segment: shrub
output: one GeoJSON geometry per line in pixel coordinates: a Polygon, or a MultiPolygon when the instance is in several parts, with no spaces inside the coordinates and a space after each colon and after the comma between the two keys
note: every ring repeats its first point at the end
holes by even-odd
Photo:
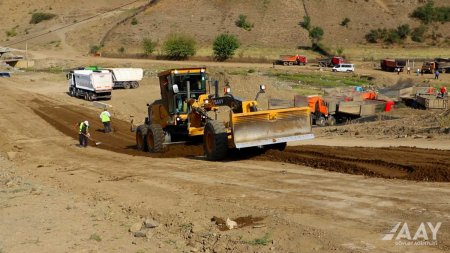
{"type": "Polygon", "coordinates": [[[153,53],[154,52],[157,45],[157,43],[152,41],[151,39],[145,38],[143,40],[144,55],[149,55],[153,53]]]}
{"type": "Polygon", "coordinates": [[[195,55],[196,51],[196,43],[194,39],[183,35],[172,35],[164,42],[163,47],[163,51],[169,58],[176,59],[184,59],[190,56],[191,56],[195,55]]]}
{"type": "Polygon", "coordinates": [[[303,21],[299,23],[300,26],[306,30],[308,30],[308,32],[311,28],[311,20],[309,16],[304,16],[303,19],[303,21]]]}
{"type": "Polygon", "coordinates": [[[321,40],[322,40],[324,33],[323,29],[320,27],[313,27],[309,32],[309,36],[313,43],[317,43],[321,40]]]}
{"type": "Polygon", "coordinates": [[[213,50],[215,58],[220,61],[223,61],[233,56],[235,52],[235,50],[239,48],[239,42],[236,36],[235,36],[231,34],[223,33],[216,37],[213,44],[213,50]]]}
{"type": "Polygon", "coordinates": [[[340,24],[342,26],[348,27],[348,23],[350,22],[350,19],[346,17],[346,18],[343,19],[340,24]]]}
{"type": "Polygon", "coordinates": [[[16,30],[13,28],[13,29],[6,31],[5,32],[7,37],[15,37],[17,34],[16,30]]]}
{"type": "Polygon", "coordinates": [[[376,43],[381,40],[384,41],[385,41],[388,36],[388,30],[385,28],[382,29],[380,28],[376,29],[369,30],[371,31],[365,35],[366,40],[370,43],[376,43]]]}
{"type": "Polygon", "coordinates": [[[425,39],[424,36],[427,30],[427,27],[423,25],[422,25],[418,27],[413,29],[411,33],[411,39],[416,42],[424,42],[425,39]]]}
{"type": "Polygon", "coordinates": [[[401,40],[407,39],[406,38],[409,34],[410,36],[411,30],[408,24],[404,24],[399,26],[398,26],[396,31],[401,40]]]}
{"type": "Polygon", "coordinates": [[[96,45],[92,45],[90,48],[89,53],[92,54],[96,54],[101,50],[101,46],[96,45]]]}
{"type": "Polygon", "coordinates": [[[397,43],[401,41],[401,38],[397,31],[398,30],[390,29],[387,36],[384,41],[387,43],[392,44],[393,44],[397,43]]]}
{"type": "Polygon", "coordinates": [[[119,49],[118,47],[118,52],[122,54],[125,52],[125,48],[124,47],[120,47],[119,49]]]}
{"type": "Polygon", "coordinates": [[[37,24],[43,21],[49,20],[54,18],[57,15],[50,13],[35,12],[34,14],[33,12],[30,22],[30,24],[37,24]]]}
{"type": "Polygon", "coordinates": [[[247,20],[247,16],[242,14],[241,14],[235,22],[235,24],[236,26],[244,29],[245,30],[250,31],[254,26],[255,25],[251,23],[247,20]]]}
{"type": "Polygon", "coordinates": [[[131,25],[137,25],[138,23],[137,19],[134,17],[133,17],[131,21],[131,25]]]}

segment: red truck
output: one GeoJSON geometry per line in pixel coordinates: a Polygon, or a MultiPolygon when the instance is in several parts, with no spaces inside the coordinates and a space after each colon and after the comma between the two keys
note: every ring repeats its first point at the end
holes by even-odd
{"type": "Polygon", "coordinates": [[[403,69],[406,65],[406,60],[398,59],[384,59],[380,61],[380,63],[381,69],[385,71],[395,71],[399,68],[400,72],[404,70],[403,69]]]}
{"type": "Polygon", "coordinates": [[[318,65],[321,67],[332,67],[340,64],[345,63],[345,62],[344,58],[336,56],[334,56],[332,57],[320,59],[318,61],[318,65]]]}
{"type": "Polygon", "coordinates": [[[280,55],[280,58],[273,63],[274,65],[276,64],[288,66],[297,65],[306,65],[307,63],[307,57],[302,55],[298,55],[298,54],[296,55],[280,55]]]}

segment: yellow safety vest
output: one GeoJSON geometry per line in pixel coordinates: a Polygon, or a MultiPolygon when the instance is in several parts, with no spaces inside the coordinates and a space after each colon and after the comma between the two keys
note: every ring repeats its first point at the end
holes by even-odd
{"type": "Polygon", "coordinates": [[[107,112],[103,111],[105,112],[102,112],[100,116],[103,123],[104,122],[108,122],[110,121],[110,117],[109,117],[107,112]]]}
{"type": "MultiPolygon", "coordinates": [[[[84,122],[81,122],[79,128],[79,134],[82,134],[82,129],[85,124],[84,122]]],[[[88,133],[88,126],[86,126],[86,133],[88,133]]]]}

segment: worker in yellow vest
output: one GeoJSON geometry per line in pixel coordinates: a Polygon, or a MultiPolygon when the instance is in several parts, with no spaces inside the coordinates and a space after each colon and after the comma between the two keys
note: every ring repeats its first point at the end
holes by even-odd
{"type": "Polygon", "coordinates": [[[107,108],[105,108],[103,112],[100,114],[100,118],[104,126],[104,131],[105,133],[109,133],[112,132],[111,123],[111,116],[109,112],[108,113],[107,108]]]}
{"type": "Polygon", "coordinates": [[[89,128],[89,122],[87,121],[83,121],[85,122],[81,122],[78,124],[79,128],[79,146],[82,147],[87,147],[88,143],[88,138],[90,137],[89,128]]]}

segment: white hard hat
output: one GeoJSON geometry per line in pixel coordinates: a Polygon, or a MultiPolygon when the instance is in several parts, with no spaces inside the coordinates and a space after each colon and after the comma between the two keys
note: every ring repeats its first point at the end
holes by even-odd
{"type": "Polygon", "coordinates": [[[83,122],[85,123],[85,125],[89,126],[89,122],[87,120],[83,122]]]}

